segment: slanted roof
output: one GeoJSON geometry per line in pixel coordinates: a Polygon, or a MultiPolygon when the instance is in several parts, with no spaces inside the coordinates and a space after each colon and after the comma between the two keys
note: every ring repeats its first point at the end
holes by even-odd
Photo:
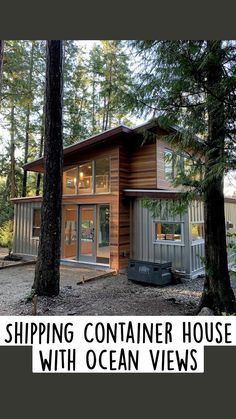
{"type": "MultiPolygon", "coordinates": [[[[169,132],[177,132],[180,134],[184,132],[178,127],[170,127],[169,130],[160,126],[157,117],[148,121],[133,128],[130,128],[124,125],[120,125],[114,128],[109,129],[101,133],[97,134],[68,146],[63,149],[64,163],[65,166],[70,155],[78,151],[86,150],[95,145],[100,145],[111,142],[112,140],[117,139],[121,140],[127,139],[127,137],[133,138],[135,136],[137,140],[142,137],[145,131],[149,131],[150,133],[155,134],[159,133],[166,134],[169,132]]],[[[43,157],[35,160],[24,165],[24,169],[28,171],[33,171],[38,172],[43,171],[43,165],[44,161],[43,157]]],[[[200,140],[197,136],[196,140],[200,140]]]]}
{"type": "MultiPolygon", "coordinates": [[[[64,160],[72,154],[80,150],[88,149],[94,145],[103,144],[112,140],[113,139],[118,137],[123,138],[127,137],[127,135],[132,134],[134,130],[124,125],[120,125],[120,126],[107,130],[99,134],[94,135],[86,139],[80,141],[64,148],[63,151],[64,160]]],[[[42,171],[44,160],[42,156],[41,158],[35,160],[24,165],[24,169],[28,171],[42,171]]]]}

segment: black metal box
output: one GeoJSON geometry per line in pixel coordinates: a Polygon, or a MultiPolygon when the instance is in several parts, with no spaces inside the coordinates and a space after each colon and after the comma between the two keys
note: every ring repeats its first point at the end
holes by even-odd
{"type": "Polygon", "coordinates": [[[128,280],[136,281],[146,283],[163,286],[172,283],[171,262],[162,262],[158,261],[154,262],[149,262],[137,260],[129,260],[128,269],[128,280]]]}

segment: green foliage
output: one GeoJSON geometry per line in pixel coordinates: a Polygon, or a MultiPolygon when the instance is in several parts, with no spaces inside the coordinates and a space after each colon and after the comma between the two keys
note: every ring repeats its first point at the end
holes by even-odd
{"type": "Polygon", "coordinates": [[[13,206],[9,200],[9,196],[8,191],[6,187],[6,178],[2,177],[0,177],[0,227],[7,221],[11,220],[13,217],[13,206]]]}
{"type": "MultiPolygon", "coordinates": [[[[233,262],[233,265],[236,266],[236,233],[232,233],[228,232],[227,235],[227,236],[230,240],[228,244],[228,248],[230,249],[231,253],[231,258],[233,262]]],[[[231,274],[235,276],[236,276],[236,271],[231,269],[231,274]]]]}
{"type": "Polygon", "coordinates": [[[0,246],[2,247],[6,247],[9,249],[9,253],[10,253],[12,249],[12,245],[13,227],[13,222],[11,221],[7,221],[3,223],[2,227],[0,227],[0,246]]]}
{"type": "Polygon", "coordinates": [[[189,191],[187,192],[182,192],[179,198],[171,200],[155,199],[146,198],[142,199],[142,206],[148,209],[151,213],[154,218],[168,219],[169,215],[183,215],[187,210],[189,205],[196,197],[196,191],[189,191]]]}

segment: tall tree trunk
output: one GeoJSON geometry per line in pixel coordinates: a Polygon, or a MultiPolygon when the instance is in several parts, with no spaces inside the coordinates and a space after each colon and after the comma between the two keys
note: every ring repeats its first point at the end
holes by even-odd
{"type": "Polygon", "coordinates": [[[92,89],[92,135],[95,131],[96,126],[95,111],[95,76],[93,73],[92,89]]]}
{"type": "Polygon", "coordinates": [[[49,296],[58,295],[59,291],[60,273],[60,253],[61,231],[61,208],[62,186],[63,154],[62,123],[62,98],[63,76],[63,64],[62,41],[55,40],[47,41],[47,65],[46,88],[46,114],[45,129],[44,168],[45,172],[41,218],[41,230],[39,246],[38,259],[36,264],[33,288],[36,294],[49,296]]]}
{"type": "MultiPolygon", "coordinates": [[[[46,95],[44,95],[44,99],[42,116],[41,131],[39,148],[39,152],[38,156],[39,158],[42,157],[43,153],[43,149],[45,136],[45,109],[46,95]]],[[[40,189],[42,177],[41,173],[40,172],[37,174],[36,189],[36,195],[37,197],[40,193],[40,189]]]]}
{"type": "Polygon", "coordinates": [[[0,40],[0,104],[1,102],[2,83],[2,78],[3,66],[3,62],[4,46],[4,40],[0,40]]]}
{"type": "Polygon", "coordinates": [[[10,192],[10,198],[15,198],[17,195],[16,176],[16,172],[15,168],[16,164],[15,157],[15,106],[13,105],[12,104],[11,111],[10,140],[10,171],[8,177],[8,184],[10,192]]]}
{"type": "Polygon", "coordinates": [[[104,96],[103,105],[103,118],[102,127],[102,131],[103,131],[107,128],[105,128],[106,112],[106,96],[104,96]]]}
{"type": "MultiPolygon", "coordinates": [[[[29,144],[30,124],[30,117],[32,102],[32,87],[33,71],[34,59],[35,41],[32,41],[30,57],[29,80],[28,78],[28,81],[29,90],[30,104],[29,102],[27,106],[26,117],[26,125],[25,136],[24,155],[24,164],[26,164],[28,160],[29,144]]],[[[22,190],[22,196],[24,197],[26,196],[27,188],[27,172],[25,169],[23,173],[22,190]]]]}
{"type": "Polygon", "coordinates": [[[111,58],[109,69],[109,79],[108,84],[109,82],[108,89],[108,94],[107,101],[106,112],[105,129],[110,128],[111,128],[111,113],[110,108],[111,100],[112,82],[112,69],[113,71],[112,64],[112,60],[111,58]]]}
{"type": "Polygon", "coordinates": [[[234,294],[231,288],[228,269],[225,222],[224,207],[223,180],[224,174],[221,170],[220,174],[216,172],[216,164],[222,160],[224,154],[225,136],[224,104],[221,98],[222,66],[222,60],[221,41],[208,41],[208,48],[209,56],[213,58],[208,65],[207,83],[208,97],[208,149],[211,150],[206,157],[205,164],[206,177],[212,175],[214,170],[214,177],[207,183],[204,200],[205,244],[206,274],[203,293],[199,308],[206,306],[212,308],[216,314],[235,312],[236,307],[234,294]],[[219,58],[216,61],[215,57],[219,58]]]}

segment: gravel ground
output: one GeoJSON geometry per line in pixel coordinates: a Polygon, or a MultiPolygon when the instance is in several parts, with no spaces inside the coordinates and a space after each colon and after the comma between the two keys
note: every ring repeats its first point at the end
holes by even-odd
{"type": "MultiPolygon", "coordinates": [[[[40,315],[184,315],[193,314],[201,295],[203,284],[203,279],[199,278],[191,281],[185,280],[180,284],[163,287],[146,286],[128,281],[126,275],[115,275],[88,281],[77,285],[82,275],[85,279],[94,274],[94,271],[84,269],[80,272],[77,268],[61,267],[61,288],[60,295],[54,298],[38,297],[37,306],[37,314],[40,315]]],[[[0,315],[33,315],[33,305],[31,301],[27,302],[27,298],[30,294],[33,281],[34,271],[34,265],[20,266],[0,270],[0,315]]],[[[236,277],[231,283],[236,291],[236,277]]]]}
{"type": "MultiPolygon", "coordinates": [[[[201,296],[203,285],[203,278],[193,280],[182,280],[182,283],[165,287],[148,286],[128,281],[126,275],[110,275],[102,278],[98,278],[103,272],[96,270],[91,270],[84,268],[76,268],[61,266],[61,274],[60,295],[54,298],[38,297],[37,302],[37,315],[44,315],[184,315],[193,314],[201,296]],[[87,281],[96,275],[97,279],[87,281]]],[[[0,315],[33,315],[33,301],[27,301],[30,294],[33,281],[35,265],[19,266],[21,265],[0,270],[0,315]]],[[[232,287],[236,291],[236,276],[232,278],[232,287]]],[[[5,250],[0,248],[0,259],[4,256],[5,250]]]]}

